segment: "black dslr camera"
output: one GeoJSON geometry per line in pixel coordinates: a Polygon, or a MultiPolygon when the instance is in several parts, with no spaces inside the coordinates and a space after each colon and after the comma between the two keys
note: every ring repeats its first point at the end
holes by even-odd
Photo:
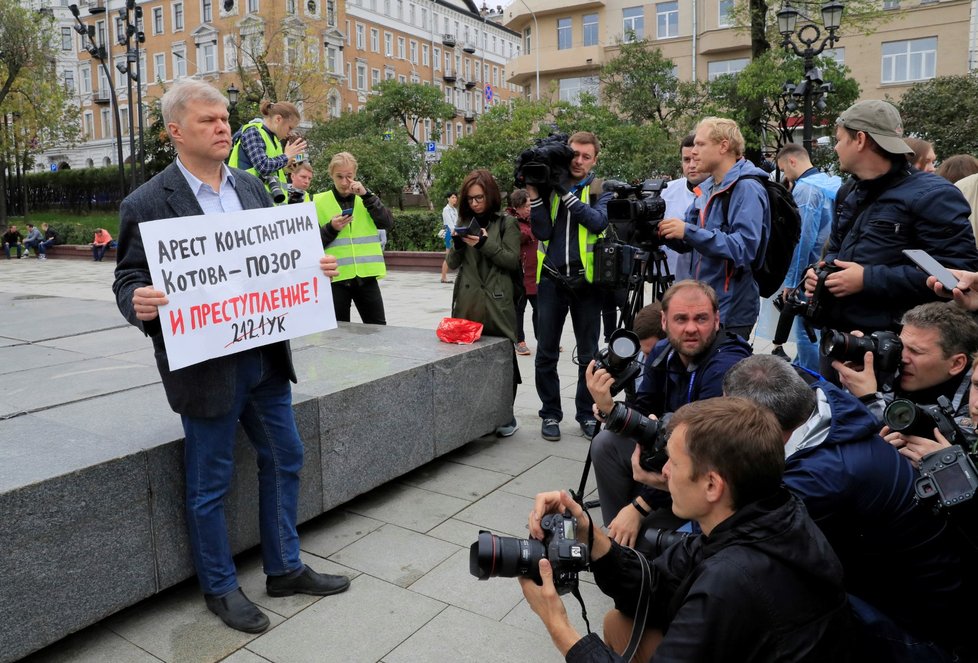
{"type": "Polygon", "coordinates": [[[847,333],[829,329],[824,329],[820,345],[820,351],[822,355],[845,362],[863,363],[865,352],[872,352],[873,356],[874,372],[881,389],[890,386],[900,366],[903,346],[899,335],[893,332],[885,331],[874,332],[867,336],[859,337],[847,333]]]}
{"type": "Polygon", "coordinates": [[[681,532],[674,530],[661,529],[653,527],[648,527],[642,533],[635,545],[636,550],[644,554],[648,557],[657,557],[663,553],[667,549],[689,537],[694,535],[688,532],[681,532]]]}
{"type": "Polygon", "coordinates": [[[821,266],[811,264],[805,271],[810,268],[815,270],[817,281],[816,287],[810,299],[805,296],[804,275],[800,283],[785,296],[784,292],[778,294],[773,303],[776,309],[780,312],[775,335],[772,342],[777,345],[783,344],[788,340],[794,318],[798,315],[802,317],[805,330],[811,342],[817,342],[814,327],[823,325],[828,321],[830,312],[836,300],[825,285],[826,276],[841,270],[833,264],[825,264],[821,266]]]}
{"type": "Polygon", "coordinates": [[[958,444],[936,451],[922,458],[919,468],[920,476],[915,483],[915,492],[921,500],[937,496],[939,505],[946,508],[960,504],[973,498],[978,487],[978,478],[974,461],[958,444]]]}
{"type": "Polygon", "coordinates": [[[946,396],[940,396],[936,405],[919,405],[907,399],[895,399],[884,409],[883,422],[893,431],[900,432],[908,436],[912,435],[932,439],[935,427],[951,444],[971,447],[975,441],[975,436],[966,432],[956,423],[950,401],[946,396]]]}
{"type": "Polygon", "coordinates": [[[646,471],[660,473],[668,459],[666,448],[668,438],[667,427],[672,413],[665,414],[662,419],[651,419],[642,415],[633,409],[622,403],[616,403],[604,424],[606,429],[617,434],[635,440],[641,448],[639,459],[640,466],[646,471]]]}
{"type": "Polygon", "coordinates": [[[268,188],[273,201],[276,205],[284,203],[288,198],[280,180],[275,175],[270,175],[265,178],[265,182],[268,188]]]}
{"type": "Polygon", "coordinates": [[[568,144],[568,135],[563,133],[556,133],[544,138],[535,140],[535,146],[523,151],[517,158],[514,176],[516,189],[530,185],[540,188],[556,189],[562,186],[564,182],[570,180],[570,164],[574,157],[574,151],[568,144]]]}
{"type": "Polygon", "coordinates": [[[481,530],[477,541],[470,546],[470,573],[481,581],[493,577],[528,577],[540,585],[539,561],[544,558],[548,559],[553,570],[553,580],[558,593],[562,595],[574,590],[578,583],[578,573],[586,570],[589,562],[588,546],[576,541],[577,519],[566,512],[562,514],[549,514],[542,516],[541,525],[544,532],[543,541],[497,536],[488,531],[481,530]]]}
{"type": "Polygon", "coordinates": [[[634,381],[641,371],[641,364],[636,359],[641,346],[636,333],[623,329],[616,329],[610,337],[608,346],[597,352],[594,359],[595,363],[594,370],[605,369],[614,379],[610,391],[611,395],[615,395],[634,381]]]}

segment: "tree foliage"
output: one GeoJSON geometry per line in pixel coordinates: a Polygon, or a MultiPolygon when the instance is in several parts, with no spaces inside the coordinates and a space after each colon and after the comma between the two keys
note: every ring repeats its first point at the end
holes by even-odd
{"type": "Polygon", "coordinates": [[[403,83],[390,79],[381,82],[374,87],[375,95],[371,96],[366,105],[365,111],[373,116],[377,124],[383,126],[396,126],[403,128],[409,140],[418,143],[420,134],[419,128],[424,120],[431,120],[434,127],[440,128],[441,121],[452,119],[456,113],[454,106],[445,102],[441,91],[433,86],[416,83],[403,83]]]}
{"type": "Polygon", "coordinates": [[[389,201],[398,201],[402,190],[411,180],[418,169],[421,158],[420,149],[405,136],[398,133],[386,138],[384,130],[368,112],[344,114],[327,122],[316,123],[306,136],[315,173],[312,185],[312,191],[326,190],[331,184],[327,171],[329,162],[334,154],[345,151],[350,153],[358,160],[358,176],[368,188],[382,195],[389,201]]]}
{"type": "Polygon", "coordinates": [[[943,159],[956,154],[978,155],[978,74],[946,76],[915,84],[905,92],[898,105],[903,120],[905,133],[917,136],[933,143],[936,154],[943,159]]]}
{"type": "Polygon", "coordinates": [[[663,55],[660,49],[652,47],[648,38],[620,44],[619,54],[603,67],[600,76],[604,98],[619,114],[633,123],[654,122],[670,128],[681,125],[680,132],[688,131],[689,113],[701,103],[700,87],[696,81],[681,81],[674,75],[674,62],[663,55]]]}

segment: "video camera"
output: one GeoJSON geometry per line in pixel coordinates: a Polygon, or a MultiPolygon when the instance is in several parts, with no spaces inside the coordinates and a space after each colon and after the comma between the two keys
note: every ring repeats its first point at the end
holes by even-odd
{"type": "Polygon", "coordinates": [[[540,188],[556,189],[570,179],[570,164],[574,157],[574,151],[568,144],[568,135],[564,133],[556,133],[544,138],[535,140],[535,146],[523,151],[517,158],[514,176],[515,186],[521,188],[530,185],[540,188]]]}
{"type": "Polygon", "coordinates": [[[611,335],[607,346],[596,353],[594,371],[605,369],[614,379],[610,390],[611,396],[615,395],[634,381],[641,371],[641,364],[636,359],[641,346],[636,333],[623,329],[616,329],[611,335]]]}
{"type": "Polygon", "coordinates": [[[639,465],[646,471],[660,473],[668,459],[666,448],[668,437],[667,428],[672,413],[667,413],[660,419],[651,419],[642,415],[635,410],[620,402],[615,404],[604,425],[606,429],[617,434],[634,440],[640,447],[639,465]]]}
{"type": "Polygon", "coordinates": [[[660,245],[657,230],[659,222],[664,218],[666,205],[660,194],[666,184],[663,180],[649,179],[636,186],[614,180],[604,182],[602,191],[616,193],[616,198],[608,202],[607,209],[609,221],[613,226],[613,238],[603,238],[596,241],[594,253],[595,258],[594,279],[596,285],[613,288],[622,288],[633,284],[633,277],[643,263],[649,259],[649,254],[660,245]]]}
{"type": "Polygon", "coordinates": [[[287,191],[287,204],[295,204],[305,202],[305,196],[306,192],[302,190],[294,188],[289,184],[287,191]]]}
{"type": "Polygon", "coordinates": [[[817,281],[816,287],[810,299],[805,296],[804,278],[794,289],[789,290],[786,297],[783,291],[774,300],[774,305],[780,313],[774,338],[772,342],[777,345],[783,345],[788,339],[795,316],[801,316],[805,330],[811,342],[816,342],[815,325],[822,325],[828,320],[830,312],[835,303],[835,298],[828,290],[825,284],[827,276],[841,270],[833,264],[825,264],[821,266],[811,265],[805,269],[805,274],[810,269],[815,270],[817,281]]]}
{"type": "Polygon", "coordinates": [[[579,572],[586,570],[589,562],[588,546],[577,541],[577,521],[568,511],[563,514],[549,514],[542,516],[541,527],[544,532],[543,541],[497,536],[488,531],[481,530],[477,541],[470,546],[470,573],[481,581],[493,577],[514,577],[521,576],[531,578],[538,584],[542,582],[539,572],[539,561],[544,558],[548,559],[553,570],[553,578],[557,593],[563,595],[577,588],[579,572]]]}

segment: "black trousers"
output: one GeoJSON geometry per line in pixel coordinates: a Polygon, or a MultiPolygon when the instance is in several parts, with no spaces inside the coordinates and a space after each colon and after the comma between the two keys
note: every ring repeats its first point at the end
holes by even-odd
{"type": "Polygon", "coordinates": [[[351,304],[355,305],[363,323],[370,324],[386,325],[386,320],[382,296],[377,278],[373,277],[356,278],[332,283],[332,291],[335,315],[338,322],[350,322],[351,304]]]}

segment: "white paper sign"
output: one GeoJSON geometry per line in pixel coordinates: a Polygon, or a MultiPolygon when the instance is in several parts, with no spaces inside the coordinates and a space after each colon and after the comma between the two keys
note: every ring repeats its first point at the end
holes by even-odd
{"type": "Polygon", "coordinates": [[[154,288],[165,293],[170,303],[159,311],[171,371],[205,360],[337,327],[329,279],[323,275],[318,262],[324,253],[314,204],[305,203],[227,213],[164,219],[140,223],[140,230],[154,288]]]}

